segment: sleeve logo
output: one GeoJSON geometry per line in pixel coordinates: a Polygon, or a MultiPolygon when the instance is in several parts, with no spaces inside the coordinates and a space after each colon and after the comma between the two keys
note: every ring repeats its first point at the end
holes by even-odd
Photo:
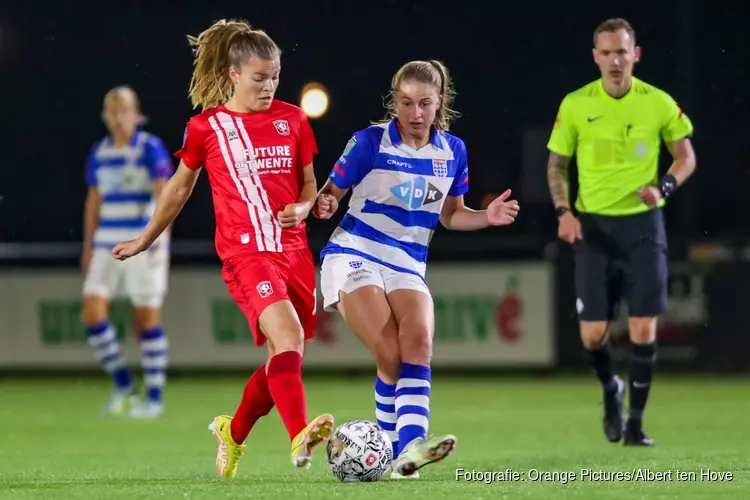
{"type": "Polygon", "coordinates": [[[357,139],[354,135],[347,143],[342,154],[342,158],[346,157],[356,145],[357,143],[357,139]]]}
{"type": "Polygon", "coordinates": [[[553,126],[554,129],[558,129],[560,126],[561,118],[561,114],[559,111],[555,119],[553,126]]]}

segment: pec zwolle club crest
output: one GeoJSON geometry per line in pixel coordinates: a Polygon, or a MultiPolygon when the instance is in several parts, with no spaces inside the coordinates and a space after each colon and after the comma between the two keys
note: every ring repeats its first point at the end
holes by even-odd
{"type": "Polygon", "coordinates": [[[273,123],[277,131],[280,135],[286,136],[290,135],[290,128],[288,123],[287,120],[277,120],[273,122],[273,123]]]}
{"type": "Polygon", "coordinates": [[[433,172],[436,177],[447,177],[448,173],[447,160],[443,159],[432,159],[433,168],[433,172]]]}

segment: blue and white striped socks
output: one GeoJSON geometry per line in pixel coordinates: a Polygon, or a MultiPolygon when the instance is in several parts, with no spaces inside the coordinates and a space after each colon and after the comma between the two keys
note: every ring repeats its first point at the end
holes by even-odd
{"type": "Polygon", "coordinates": [[[162,392],[166,382],[168,342],[162,326],[158,326],[141,332],[141,346],[142,366],[147,399],[152,402],[162,403],[162,392]]]}
{"type": "Polygon", "coordinates": [[[429,367],[407,363],[403,363],[401,369],[400,376],[396,386],[395,401],[397,420],[396,428],[401,449],[405,447],[416,438],[426,438],[429,426],[429,403],[431,391],[431,371],[429,367]]]}
{"type": "Polygon", "coordinates": [[[375,386],[375,395],[376,417],[378,425],[388,434],[393,446],[393,458],[397,457],[399,452],[399,436],[396,430],[397,420],[395,401],[396,389],[396,385],[383,382],[381,378],[377,376],[375,386]]]}
{"type": "Polygon", "coordinates": [[[106,321],[97,325],[87,325],[88,342],[94,351],[94,356],[108,374],[112,376],[117,390],[125,391],[133,389],[132,375],[127,367],[121,354],[115,331],[107,320],[106,321]]]}

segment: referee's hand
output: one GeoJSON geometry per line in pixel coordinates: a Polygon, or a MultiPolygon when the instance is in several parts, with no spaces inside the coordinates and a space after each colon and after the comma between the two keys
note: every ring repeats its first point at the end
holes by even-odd
{"type": "Polygon", "coordinates": [[[571,244],[578,240],[583,240],[580,221],[569,211],[560,216],[559,219],[558,234],[559,238],[571,244]]]}

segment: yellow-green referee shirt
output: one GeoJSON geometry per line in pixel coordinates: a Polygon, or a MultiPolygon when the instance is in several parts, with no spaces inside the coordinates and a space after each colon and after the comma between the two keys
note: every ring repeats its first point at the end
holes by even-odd
{"type": "Polygon", "coordinates": [[[641,202],[636,191],[645,186],[658,184],[658,163],[662,138],[667,143],[686,138],[694,132],[692,122],[682,111],[671,96],[660,89],[634,78],[631,89],[626,95],[618,99],[611,96],[604,90],[602,80],[595,81],[567,95],[562,102],[548,144],[548,150],[566,157],[576,156],[578,170],[579,194],[575,204],[577,211],[605,215],[628,215],[648,211],[649,207],[641,202]]]}

